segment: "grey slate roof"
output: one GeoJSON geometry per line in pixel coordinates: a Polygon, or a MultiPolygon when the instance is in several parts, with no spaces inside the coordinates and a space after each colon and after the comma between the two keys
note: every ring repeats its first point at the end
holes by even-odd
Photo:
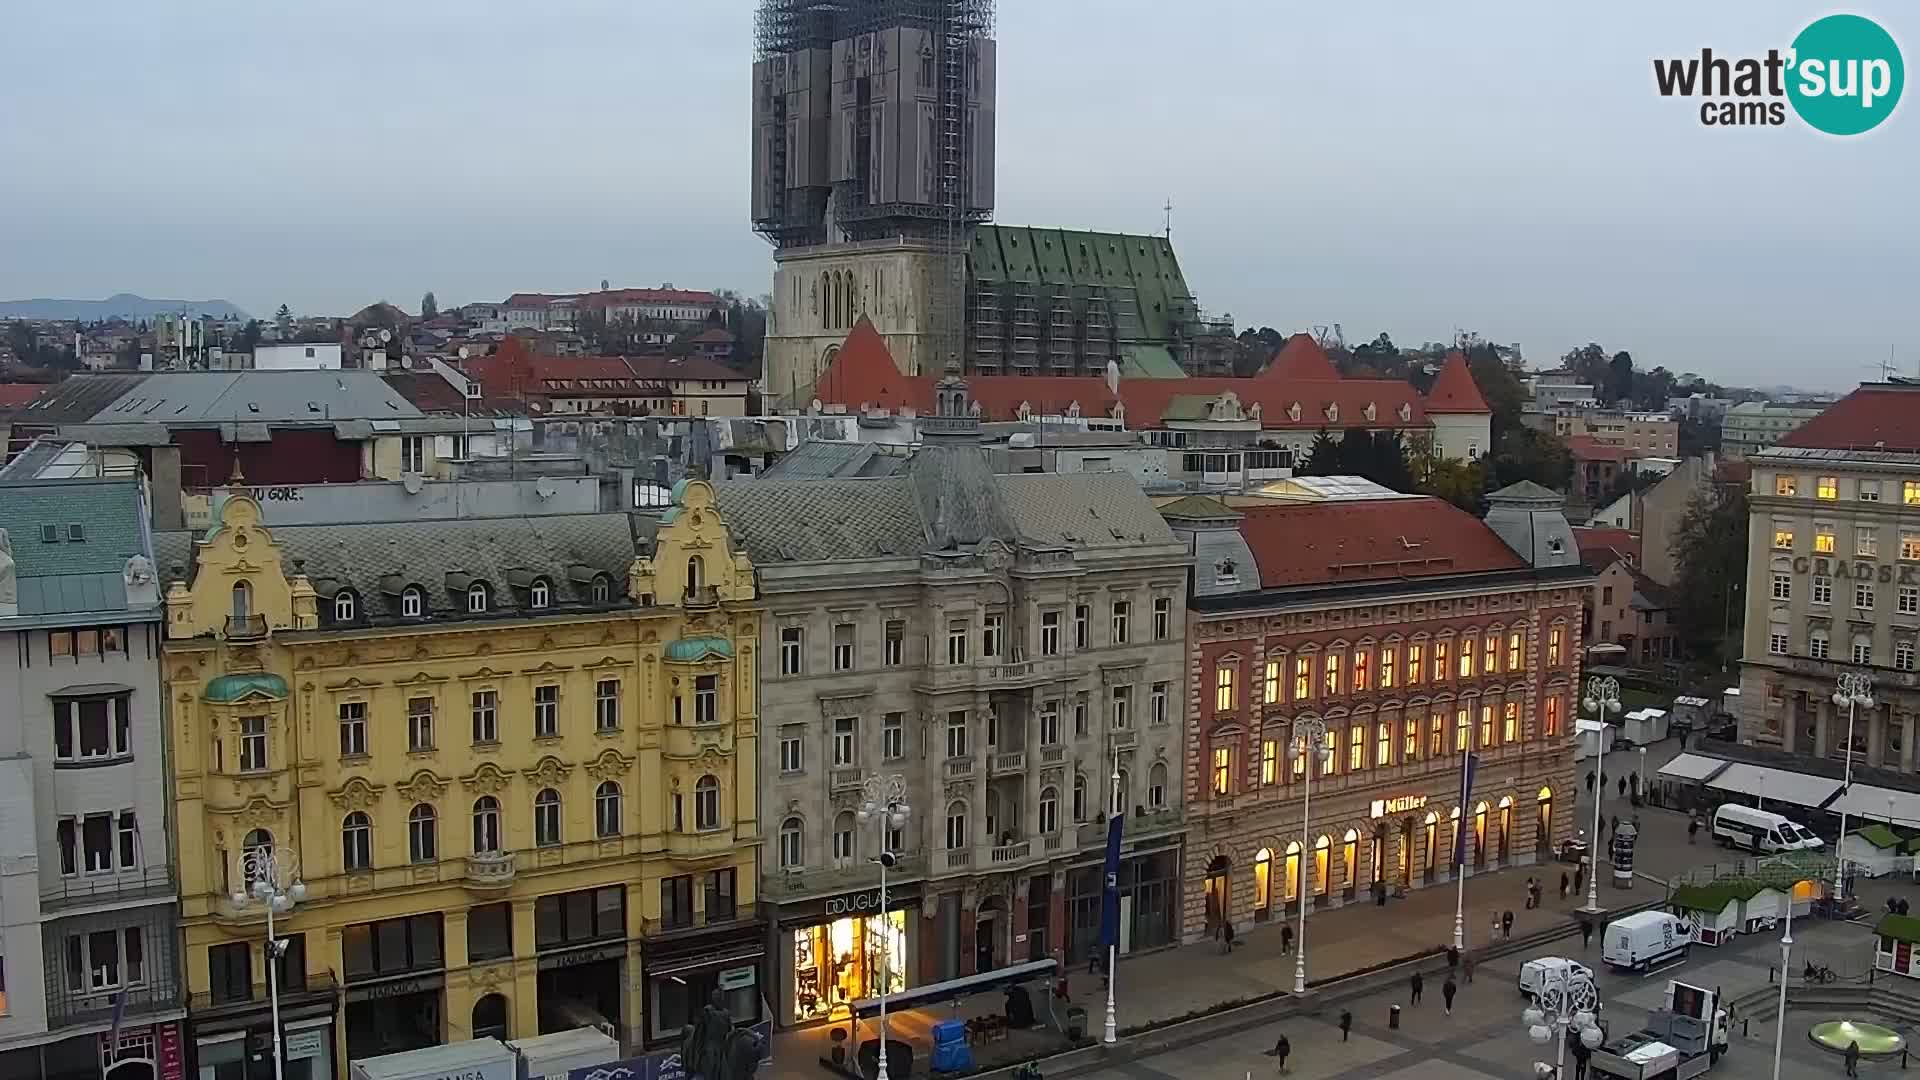
{"type": "Polygon", "coordinates": [[[764,564],[914,556],[924,552],[969,547],[992,537],[1010,543],[1083,550],[1176,543],[1171,531],[1134,480],[1126,474],[993,474],[980,447],[926,446],[915,454],[900,475],[869,479],[747,480],[716,485],[720,510],[730,529],[756,562],[764,564]]]}
{"type": "Polygon", "coordinates": [[[373,371],[295,370],[291,371],[193,372],[153,373],[90,417],[91,423],[136,423],[203,424],[330,423],[338,420],[419,418],[423,413],[373,371]]]}
{"type": "MultiPolygon", "coordinates": [[[[284,569],[290,575],[302,568],[324,598],[343,588],[355,591],[367,616],[376,621],[399,616],[398,586],[419,585],[424,591],[429,615],[436,619],[467,618],[464,581],[448,582],[449,574],[484,582],[491,588],[492,610],[486,617],[524,612],[527,596],[516,584],[544,576],[552,587],[554,607],[590,604],[590,581],[575,581],[569,568],[584,567],[609,577],[614,600],[623,598],[629,569],[636,553],[635,531],[625,514],[606,514],[534,516],[340,525],[278,526],[267,529],[281,547],[284,569]]],[[[163,583],[176,577],[176,567],[188,565],[193,533],[175,532],[156,535],[157,561],[163,583]]],[[[330,618],[330,605],[322,603],[322,624],[330,618]]]]}
{"type": "Polygon", "coordinates": [[[89,478],[0,483],[0,528],[7,528],[16,567],[19,612],[22,616],[127,610],[124,573],[128,558],[148,552],[139,484],[134,480],[89,478]],[[49,543],[42,540],[42,525],[55,525],[57,539],[49,543]],[[70,525],[81,525],[83,539],[71,540],[70,525]]]}
{"type": "Polygon", "coordinates": [[[794,480],[882,476],[894,474],[905,460],[901,457],[883,453],[874,444],[808,440],[795,449],[785,454],[759,475],[762,480],[794,480]]]}
{"type": "Polygon", "coordinates": [[[30,404],[16,412],[13,419],[16,424],[53,425],[83,423],[150,377],[148,373],[80,374],[72,376],[43,393],[30,404]]]}

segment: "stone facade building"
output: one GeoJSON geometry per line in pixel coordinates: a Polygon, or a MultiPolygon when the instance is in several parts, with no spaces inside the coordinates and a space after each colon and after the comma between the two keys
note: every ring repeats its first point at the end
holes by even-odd
{"type": "Polygon", "coordinates": [[[1434,498],[1363,493],[1356,498],[1231,508],[1216,499],[1191,495],[1161,509],[1195,553],[1188,633],[1185,768],[1188,825],[1184,938],[1213,934],[1224,919],[1245,926],[1283,917],[1305,895],[1316,908],[1371,900],[1375,882],[1392,892],[1453,879],[1453,831],[1466,815],[1466,873],[1534,862],[1573,831],[1574,775],[1571,738],[1581,657],[1581,603],[1592,575],[1580,562],[1556,494],[1526,483],[1495,494],[1486,523],[1434,498]],[[1311,763],[1293,744],[1296,722],[1325,724],[1325,760],[1311,763]],[[1464,750],[1480,757],[1469,805],[1460,806],[1464,750]],[[1301,803],[1311,767],[1313,820],[1303,837],[1301,803]]]}
{"type": "Polygon", "coordinates": [[[177,882],[171,864],[165,723],[157,660],[162,632],[160,600],[145,523],[149,512],[139,482],[129,479],[69,479],[0,484],[0,716],[0,917],[0,1076],[25,1080],[152,1080],[184,1066],[177,882]],[[115,1026],[117,1001],[119,1041],[111,1047],[105,1034],[115,1026]]]}
{"type": "Polygon", "coordinates": [[[1920,384],[1865,384],[1823,413],[1748,459],[1752,467],[1739,740],[1817,757],[1840,757],[1846,744],[1847,713],[1831,702],[1841,672],[1862,671],[1872,676],[1875,705],[1857,710],[1853,742],[1857,763],[1913,772],[1920,707],[1920,495],[1920,384]]]}
{"type": "Polygon", "coordinates": [[[1185,552],[1129,475],[993,475],[962,383],[941,382],[937,414],[923,418],[924,444],[895,476],[861,479],[752,480],[718,486],[719,508],[756,565],[768,618],[760,643],[764,716],[761,810],[769,832],[761,895],[770,908],[776,1015],[781,1024],[809,1023],[879,991],[885,966],[889,993],[1047,957],[1084,962],[1098,938],[1105,820],[1111,802],[1127,814],[1123,949],[1175,941],[1180,900],[1180,733],[1185,552]],[[859,819],[864,781],[899,776],[912,814],[897,831],[859,819]],[[900,857],[882,913],[873,860],[884,847],[900,857]]]}

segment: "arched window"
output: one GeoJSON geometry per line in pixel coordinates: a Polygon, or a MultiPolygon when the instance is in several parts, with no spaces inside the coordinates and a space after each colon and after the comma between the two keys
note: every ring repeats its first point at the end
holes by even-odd
{"type": "Polygon", "coordinates": [[[695,794],[696,828],[703,830],[714,829],[720,827],[720,790],[717,778],[710,774],[700,777],[695,786],[695,794]]]}
{"type": "Polygon", "coordinates": [[[473,808],[473,853],[478,854],[498,853],[501,849],[501,834],[500,803],[492,796],[483,796],[475,801],[473,808]]]}
{"type": "Polygon", "coordinates": [[[266,876],[266,864],[273,858],[274,842],[272,834],[266,829],[254,829],[247,833],[242,843],[242,859],[243,879],[249,888],[254,881],[266,876]]]}
{"type": "Polygon", "coordinates": [[[833,856],[837,864],[843,865],[850,864],[854,858],[855,836],[855,819],[852,811],[843,811],[835,817],[832,840],[833,846],[833,856]]]}
{"type": "Polygon", "coordinates": [[[1424,823],[1424,839],[1426,851],[1426,873],[1432,875],[1439,865],[1438,822],[1439,818],[1436,812],[1430,810],[1426,815],[1424,823]]]}
{"type": "Polygon", "coordinates": [[[1314,869],[1314,894],[1318,896],[1328,895],[1330,881],[1331,838],[1323,833],[1315,842],[1313,863],[1314,869]]]}
{"type": "Polygon", "coordinates": [[[417,863],[433,862],[437,857],[437,821],[433,806],[418,803],[409,813],[409,849],[410,861],[417,863]]]}
{"type": "Polygon", "coordinates": [[[544,578],[533,580],[529,592],[529,606],[533,609],[546,609],[551,603],[551,592],[549,584],[544,578]]]}
{"type": "Polygon", "coordinates": [[[605,575],[598,575],[593,580],[591,587],[591,602],[603,604],[611,602],[612,588],[611,579],[605,575]]]}
{"type": "Polygon", "coordinates": [[[355,620],[357,616],[357,602],[354,593],[350,590],[343,589],[334,596],[333,613],[334,621],[338,623],[349,623],[355,620]]]}
{"type": "Polygon", "coordinates": [[[250,583],[245,580],[235,581],[231,591],[231,614],[236,621],[243,622],[252,614],[251,589],[250,583]]]}
{"type": "Polygon", "coordinates": [[[416,586],[408,586],[403,591],[401,597],[401,613],[403,617],[414,618],[421,617],[424,613],[424,596],[422,590],[416,586]]]}
{"type": "Polygon", "coordinates": [[[557,791],[549,788],[537,792],[534,803],[535,842],[537,846],[556,846],[562,842],[562,817],[561,798],[557,791]]]}
{"type": "Polygon", "coordinates": [[[951,850],[964,849],[968,843],[967,804],[963,801],[957,800],[948,804],[945,821],[945,846],[951,850]]]}
{"type": "Polygon", "coordinates": [[[488,587],[483,583],[476,582],[471,585],[467,591],[467,612],[472,613],[486,613],[489,608],[489,596],[488,587]]]}
{"type": "Polygon", "coordinates": [[[701,557],[696,555],[688,558],[686,565],[686,591],[689,596],[698,591],[704,583],[703,576],[704,565],[701,557]]]}
{"type": "Polygon", "coordinates": [[[371,824],[368,815],[356,810],[345,817],[342,827],[343,865],[347,871],[364,871],[371,868],[371,824]]]}
{"type": "Polygon", "coordinates": [[[783,869],[796,869],[804,866],[803,825],[799,817],[789,817],[782,822],[779,830],[778,853],[778,864],[783,869]]]}
{"type": "Polygon", "coordinates": [[[1147,795],[1147,805],[1150,810],[1158,810],[1165,809],[1167,802],[1168,771],[1165,762],[1156,762],[1150,767],[1149,778],[1149,787],[1147,795]]]}
{"type": "Polygon", "coordinates": [[[1476,866],[1484,866],[1486,859],[1487,834],[1490,808],[1488,803],[1482,799],[1475,807],[1473,824],[1474,838],[1474,861],[1476,866]]]}
{"type": "Polygon", "coordinates": [[[1254,862],[1254,917],[1256,921],[1263,921],[1270,916],[1272,902],[1271,880],[1273,852],[1270,848],[1263,847],[1257,852],[1254,862]]]}
{"type": "Polygon", "coordinates": [[[622,830],[622,794],[620,784],[610,780],[600,784],[596,790],[595,805],[596,834],[603,838],[619,836],[622,830]]]}
{"type": "Polygon", "coordinates": [[[1461,807],[1457,806],[1450,811],[1449,819],[1450,827],[1447,854],[1449,865],[1456,865],[1462,856],[1461,839],[1461,830],[1463,825],[1461,807]]]}
{"type": "Polygon", "coordinates": [[[1284,901],[1291,904],[1299,899],[1303,872],[1301,844],[1297,841],[1289,841],[1285,853],[1285,868],[1284,901]]]}
{"type": "Polygon", "coordinates": [[[475,1039],[491,1037],[505,1040],[509,1036],[507,1000],[500,994],[487,994],[476,1001],[473,1008],[471,1033],[475,1039]]]}
{"type": "Polygon", "coordinates": [[[1059,826],[1058,811],[1058,790],[1052,786],[1042,788],[1039,801],[1039,831],[1044,835],[1051,835],[1057,831],[1059,826]]]}
{"type": "Polygon", "coordinates": [[[1552,847],[1552,829],[1553,793],[1550,787],[1541,787],[1537,797],[1536,846],[1538,852],[1546,852],[1552,847]]]}
{"type": "Polygon", "coordinates": [[[1076,823],[1086,820],[1087,814],[1087,783],[1084,774],[1076,772],[1074,777],[1072,791],[1072,812],[1073,818],[1076,823]]]}
{"type": "Polygon", "coordinates": [[[1350,893],[1356,890],[1358,881],[1358,849],[1359,835],[1357,830],[1349,828],[1344,835],[1342,853],[1343,888],[1350,893]]]}

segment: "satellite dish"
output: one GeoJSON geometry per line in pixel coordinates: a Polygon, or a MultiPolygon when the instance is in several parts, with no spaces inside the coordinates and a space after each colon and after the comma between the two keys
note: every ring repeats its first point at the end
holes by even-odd
{"type": "Polygon", "coordinates": [[[421,475],[416,473],[408,473],[403,476],[403,487],[408,494],[419,495],[423,489],[424,483],[421,475]]]}
{"type": "Polygon", "coordinates": [[[384,344],[390,341],[392,337],[390,329],[382,328],[379,332],[378,336],[380,341],[384,344]]]}
{"type": "Polygon", "coordinates": [[[556,489],[550,477],[542,476],[537,479],[535,485],[535,492],[542,500],[550,498],[555,494],[556,489]]]}
{"type": "Polygon", "coordinates": [[[469,358],[469,348],[466,346],[461,346],[458,350],[458,356],[461,360],[465,360],[469,358]]]}

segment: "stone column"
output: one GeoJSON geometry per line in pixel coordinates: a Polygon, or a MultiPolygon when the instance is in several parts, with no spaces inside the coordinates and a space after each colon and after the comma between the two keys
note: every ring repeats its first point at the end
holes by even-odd
{"type": "Polygon", "coordinates": [[[1834,707],[1829,696],[1823,693],[1814,697],[1815,733],[1812,751],[1815,757],[1823,757],[1830,754],[1836,737],[1833,729],[1834,721],[1834,707]]]}
{"type": "Polygon", "coordinates": [[[468,911],[462,909],[445,911],[443,918],[443,951],[447,976],[445,994],[445,1038],[449,1043],[472,1039],[471,1028],[472,1007],[477,997],[469,982],[468,935],[468,911]]]}
{"type": "Polygon", "coordinates": [[[1914,768],[1914,736],[1914,713],[1910,711],[1902,711],[1894,721],[1900,725],[1902,734],[1899,767],[1903,772],[1912,772],[1914,768]]]}
{"type": "Polygon", "coordinates": [[[501,991],[509,994],[510,1031],[517,1038],[539,1032],[537,965],[535,958],[536,927],[535,922],[535,898],[528,897],[512,900],[514,960],[511,987],[503,987],[501,991]]]}
{"type": "Polygon", "coordinates": [[[1885,733],[1887,728],[1886,707],[1878,704],[1865,711],[1864,719],[1867,726],[1867,750],[1865,763],[1876,768],[1883,764],[1885,733]]]}
{"type": "Polygon", "coordinates": [[[1052,880],[1049,895],[1049,909],[1048,913],[1050,954],[1056,959],[1064,963],[1066,955],[1066,942],[1070,932],[1067,901],[1067,874],[1063,871],[1054,871],[1051,875],[1052,880]]]}

